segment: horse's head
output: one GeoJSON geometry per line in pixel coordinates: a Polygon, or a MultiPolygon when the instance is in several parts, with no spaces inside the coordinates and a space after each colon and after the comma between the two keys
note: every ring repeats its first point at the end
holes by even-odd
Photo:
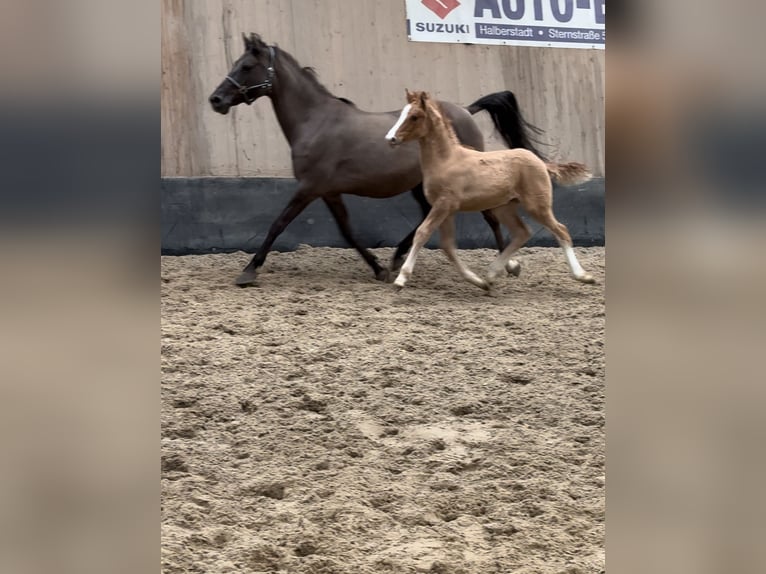
{"type": "Polygon", "coordinates": [[[386,140],[393,146],[423,137],[428,133],[427,119],[429,107],[433,106],[430,99],[430,95],[426,92],[421,91],[410,92],[406,89],[407,104],[404,107],[397,121],[385,136],[386,140]]]}
{"type": "Polygon", "coordinates": [[[214,110],[222,114],[227,114],[230,108],[241,103],[251,104],[258,98],[269,93],[272,87],[275,75],[275,49],[263,42],[258,35],[252,34],[248,37],[243,34],[245,49],[244,53],[235,63],[226,77],[209,98],[210,103],[214,110]]]}

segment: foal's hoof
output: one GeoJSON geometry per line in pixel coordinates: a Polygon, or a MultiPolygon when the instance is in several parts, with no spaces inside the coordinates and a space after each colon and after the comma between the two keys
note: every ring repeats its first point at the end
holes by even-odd
{"type": "Polygon", "coordinates": [[[577,280],[583,283],[588,284],[595,284],[596,282],[595,278],[591,275],[591,274],[587,273],[586,274],[582,276],[577,278],[577,280]]]}
{"type": "Polygon", "coordinates": [[[509,275],[513,275],[515,277],[519,277],[521,270],[521,264],[517,261],[515,266],[510,262],[509,261],[506,265],[506,270],[509,275]]]}
{"type": "Polygon", "coordinates": [[[257,277],[257,271],[245,269],[235,281],[235,284],[241,287],[246,287],[255,284],[257,277]]]}

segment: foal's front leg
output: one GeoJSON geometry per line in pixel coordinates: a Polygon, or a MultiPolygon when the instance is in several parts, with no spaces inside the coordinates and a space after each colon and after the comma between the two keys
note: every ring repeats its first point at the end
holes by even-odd
{"type": "MultiPolygon", "coordinates": [[[[505,247],[505,243],[502,232],[500,228],[499,222],[491,210],[482,211],[483,217],[490,227],[493,233],[499,253],[502,253],[505,247]]],[[[521,271],[521,265],[516,259],[509,259],[505,267],[508,274],[518,277],[521,271]]]]}
{"type": "MultiPolygon", "coordinates": [[[[400,269],[404,259],[405,254],[410,250],[417,228],[416,226],[398,245],[390,265],[390,270],[391,276],[400,269]]],[[[431,207],[425,197],[422,182],[412,189],[412,193],[414,198],[417,202],[421,210],[422,218],[421,222],[430,214],[431,207]]]]}
{"type": "Polygon", "coordinates": [[[488,291],[490,287],[489,283],[483,280],[467,267],[459,258],[457,252],[455,238],[454,215],[449,215],[439,227],[441,246],[448,258],[455,266],[463,277],[467,280],[483,289],[488,291]]]}
{"type": "Polygon", "coordinates": [[[433,206],[432,210],[418,228],[415,234],[413,245],[406,259],[394,284],[399,289],[403,288],[410,277],[414,268],[415,261],[419,252],[439,225],[451,214],[450,210],[437,204],[433,206]]]}

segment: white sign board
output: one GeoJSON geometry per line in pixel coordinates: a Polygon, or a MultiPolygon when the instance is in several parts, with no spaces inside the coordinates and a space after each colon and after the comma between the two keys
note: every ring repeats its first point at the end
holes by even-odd
{"type": "Polygon", "coordinates": [[[605,49],[605,0],[406,0],[408,38],[413,41],[430,42],[484,44],[497,44],[564,48],[605,49]]]}

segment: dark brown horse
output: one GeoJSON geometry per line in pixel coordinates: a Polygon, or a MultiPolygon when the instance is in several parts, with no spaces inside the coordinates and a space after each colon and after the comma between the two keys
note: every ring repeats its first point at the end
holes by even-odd
{"type": "MultiPolygon", "coordinates": [[[[312,69],[302,67],[287,51],[265,44],[258,35],[243,36],[246,50],[208,100],[215,111],[225,115],[231,107],[242,103],[251,104],[262,95],[270,98],[281,128],[290,145],[294,175],[300,185],[283,211],[271,226],[263,243],[235,282],[243,287],[254,282],[276,238],[312,201],[321,198],[329,208],[345,240],[357,250],[373,270],[377,279],[386,280],[390,271],[382,267],[375,256],[359,244],[352,233],[342,195],[347,194],[376,198],[387,198],[412,190],[425,218],[431,209],[423,193],[418,147],[415,143],[392,148],[382,138],[400,112],[369,113],[358,109],[349,101],[332,95],[317,79],[312,69]]],[[[461,143],[478,150],[484,150],[484,138],[470,115],[484,109],[490,113],[497,129],[511,147],[523,147],[534,151],[530,131],[540,131],[524,121],[519,112],[514,95],[510,92],[501,92],[483,97],[467,108],[448,102],[440,102],[461,143]]],[[[397,270],[412,243],[416,227],[398,246],[391,264],[392,271],[397,270]]],[[[497,219],[488,211],[483,214],[493,231],[499,251],[503,249],[504,241],[497,219]]],[[[509,261],[507,271],[518,276],[520,267],[517,261],[509,261]]]]}

